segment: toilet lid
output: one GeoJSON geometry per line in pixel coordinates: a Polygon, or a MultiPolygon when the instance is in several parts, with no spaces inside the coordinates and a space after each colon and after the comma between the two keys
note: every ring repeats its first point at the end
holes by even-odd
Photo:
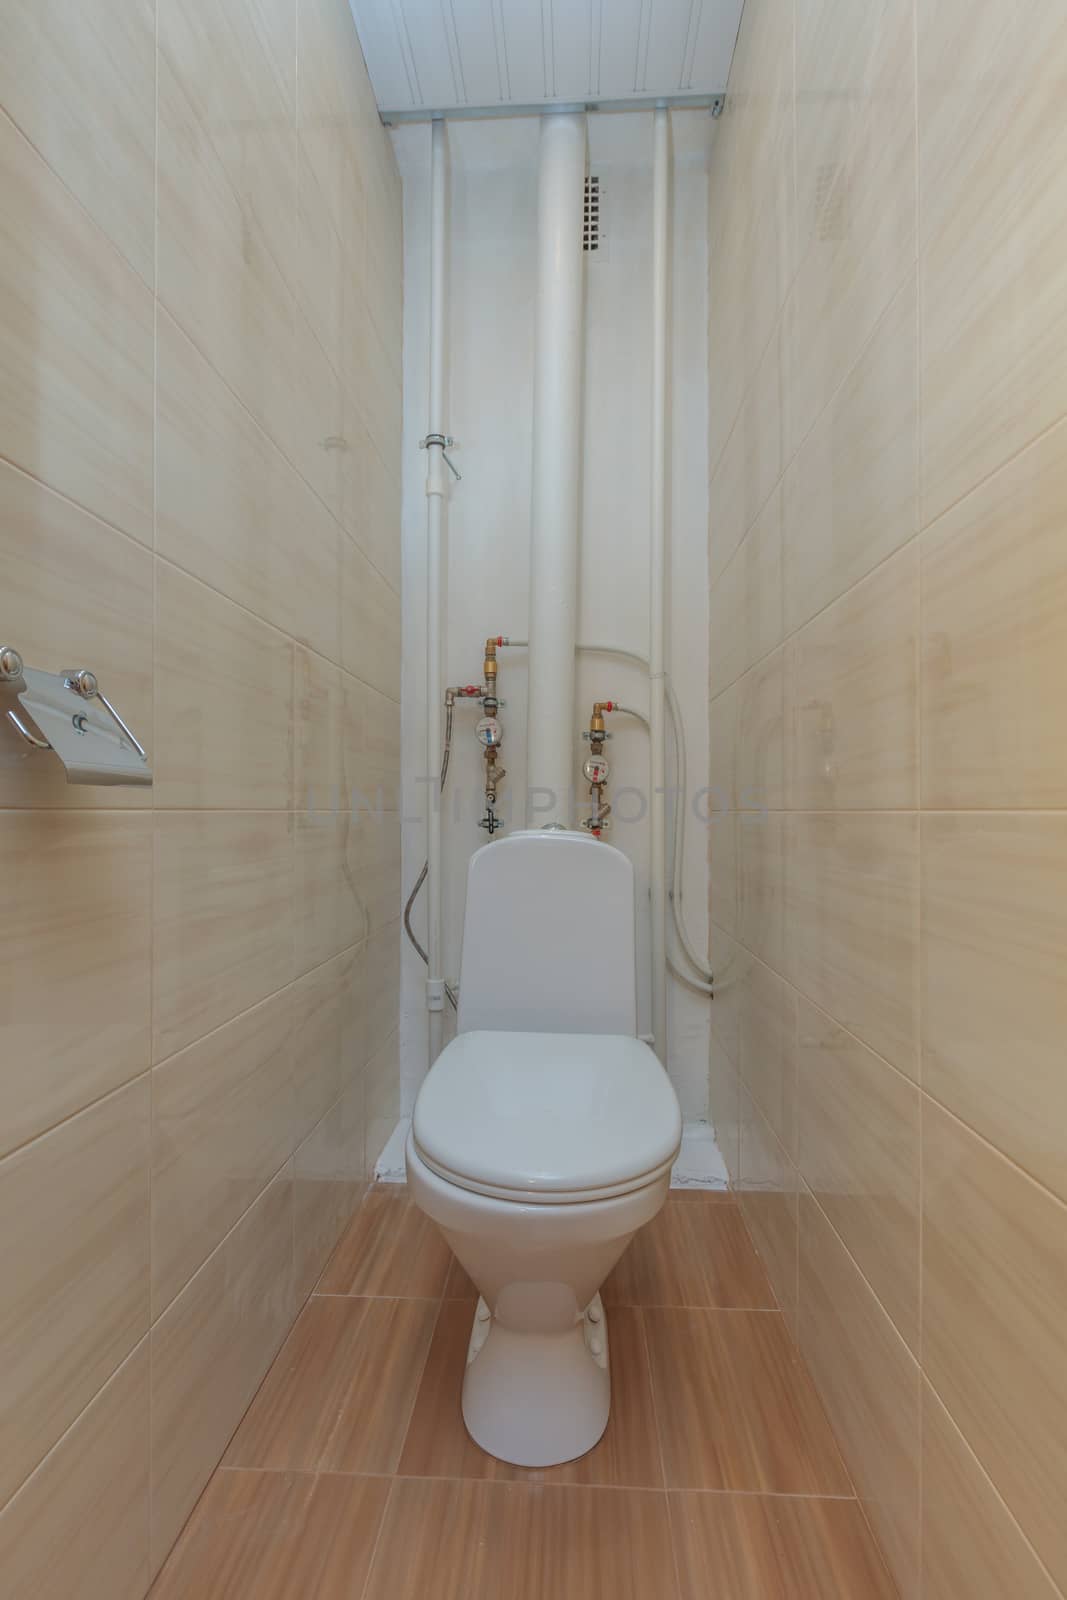
{"type": "Polygon", "coordinates": [[[650,1047],[630,1036],[474,1031],[458,1035],[439,1056],[419,1091],[413,1115],[413,1137],[421,1157],[441,1174],[468,1188],[530,1200],[592,1197],[592,1192],[620,1192],[650,1180],[674,1160],[682,1137],[678,1096],[650,1047]]]}

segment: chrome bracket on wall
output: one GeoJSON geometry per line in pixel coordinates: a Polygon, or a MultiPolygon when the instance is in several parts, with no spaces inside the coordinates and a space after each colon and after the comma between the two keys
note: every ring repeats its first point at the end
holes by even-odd
{"type": "Polygon", "coordinates": [[[19,651],[0,645],[0,712],[22,741],[34,750],[53,752],[64,765],[68,783],[92,785],[152,785],[152,775],[145,749],[100,688],[95,675],[87,669],[74,669],[56,674],[25,667],[19,651]]]}

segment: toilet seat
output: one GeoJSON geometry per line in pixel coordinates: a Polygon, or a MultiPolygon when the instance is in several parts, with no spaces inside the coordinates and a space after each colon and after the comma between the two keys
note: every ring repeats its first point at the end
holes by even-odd
{"type": "Polygon", "coordinates": [[[571,1205],[628,1194],[660,1181],[675,1160],[682,1133],[677,1099],[662,1066],[647,1045],[627,1035],[475,1031],[458,1035],[440,1055],[419,1092],[411,1135],[420,1160],[444,1181],[483,1196],[528,1204],[571,1205]]]}

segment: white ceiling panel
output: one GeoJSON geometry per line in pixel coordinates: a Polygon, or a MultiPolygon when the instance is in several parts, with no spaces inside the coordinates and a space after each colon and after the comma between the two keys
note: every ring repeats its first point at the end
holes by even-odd
{"type": "Polygon", "coordinates": [[[551,26],[544,10],[548,3],[532,3],[528,0],[501,0],[506,67],[508,79],[507,103],[523,104],[552,98],[546,60],[546,45],[551,26]]]}
{"type": "Polygon", "coordinates": [[[642,30],[643,0],[601,0],[601,19],[599,33],[599,69],[596,92],[606,98],[619,99],[634,95],[637,90],[638,44],[642,30]]]}
{"type": "Polygon", "coordinates": [[[575,3],[571,0],[548,0],[552,18],[552,56],[550,79],[553,96],[568,101],[581,100],[587,97],[593,77],[592,46],[594,11],[599,26],[601,4],[575,3]]]}
{"type": "Polygon", "coordinates": [[[503,53],[503,32],[499,0],[471,0],[468,4],[449,7],[454,21],[467,105],[492,106],[508,98],[503,53]]]}
{"type": "Polygon", "coordinates": [[[350,0],[380,111],[408,116],[594,101],[624,102],[683,96],[709,97],[725,91],[743,0],[350,0]]]}
{"type": "Polygon", "coordinates": [[[690,34],[695,32],[696,13],[701,8],[696,4],[680,4],[675,0],[646,0],[649,19],[647,42],[644,55],[642,86],[645,93],[677,93],[683,89],[688,63],[690,34]]]}

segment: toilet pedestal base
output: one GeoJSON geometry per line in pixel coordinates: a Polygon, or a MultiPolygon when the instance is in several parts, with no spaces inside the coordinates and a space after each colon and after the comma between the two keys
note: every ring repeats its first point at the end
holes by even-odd
{"type": "Polygon", "coordinates": [[[552,1333],[518,1332],[493,1320],[484,1299],[479,1299],[468,1353],[461,1405],[467,1430],[480,1447],[498,1459],[523,1467],[549,1467],[584,1455],[598,1442],[606,1426],[611,1405],[607,1326],[599,1293],[580,1320],[564,1331],[552,1333]]]}

